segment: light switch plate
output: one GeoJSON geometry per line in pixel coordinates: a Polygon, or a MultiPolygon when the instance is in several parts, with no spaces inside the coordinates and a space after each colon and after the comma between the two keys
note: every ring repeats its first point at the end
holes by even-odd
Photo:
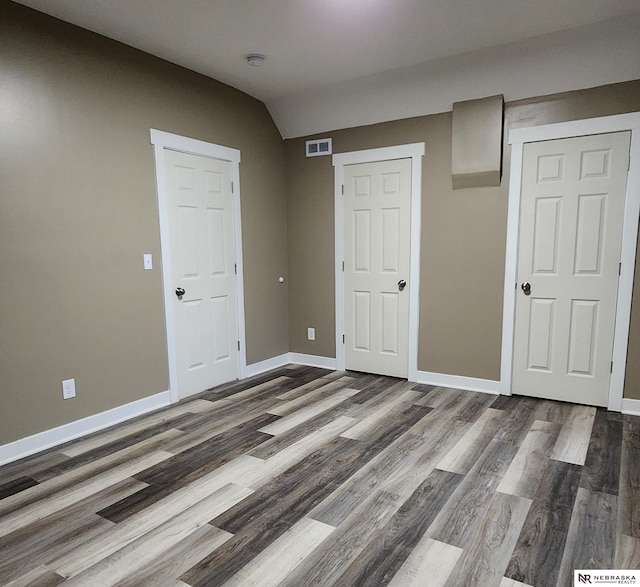
{"type": "Polygon", "coordinates": [[[308,328],[307,331],[307,336],[308,340],[313,341],[315,340],[315,328],[308,328]]]}
{"type": "Polygon", "coordinates": [[[150,270],[153,268],[152,255],[153,254],[144,254],[143,257],[144,266],[144,270],[150,270]]]}

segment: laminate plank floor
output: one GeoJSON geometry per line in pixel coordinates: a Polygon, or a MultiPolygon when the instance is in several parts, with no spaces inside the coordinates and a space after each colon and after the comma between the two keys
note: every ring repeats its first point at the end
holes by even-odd
{"type": "Polygon", "coordinates": [[[0,585],[36,586],[40,585],[230,587],[384,587],[572,587],[574,568],[640,569],[640,417],[610,413],[603,409],[522,397],[501,397],[412,383],[389,377],[289,365],[253,378],[224,385],[174,405],[0,468],[0,585]]]}

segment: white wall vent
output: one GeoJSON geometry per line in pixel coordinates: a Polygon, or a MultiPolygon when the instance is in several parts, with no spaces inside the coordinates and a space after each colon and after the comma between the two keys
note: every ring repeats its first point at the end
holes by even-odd
{"type": "Polygon", "coordinates": [[[306,141],[306,156],[311,157],[328,155],[332,154],[332,138],[327,138],[325,139],[321,139],[306,141]]]}

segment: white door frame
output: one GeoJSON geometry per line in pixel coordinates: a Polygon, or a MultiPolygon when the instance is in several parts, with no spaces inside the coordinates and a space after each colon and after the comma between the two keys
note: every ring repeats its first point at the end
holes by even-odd
{"type": "Polygon", "coordinates": [[[174,285],[172,281],[170,246],[169,215],[164,150],[168,149],[185,153],[217,159],[230,162],[233,186],[233,201],[232,210],[234,229],[234,239],[237,270],[237,311],[239,346],[239,377],[243,378],[246,372],[246,358],[243,271],[240,196],[239,165],[241,159],[239,150],[157,130],[150,129],[151,143],[154,147],[156,184],[158,203],[162,261],[162,274],[164,295],[165,321],[168,354],[169,384],[171,403],[179,402],[178,369],[176,355],[176,344],[173,307],[174,285]]]}
{"type": "Polygon", "coordinates": [[[422,172],[422,158],[425,153],[425,142],[416,143],[343,153],[333,155],[335,200],[335,273],[336,365],[338,370],[345,370],[345,347],[342,339],[345,332],[344,275],[343,269],[344,253],[344,203],[343,198],[344,166],[365,163],[372,163],[395,159],[412,159],[411,196],[411,222],[409,292],[409,334],[408,357],[408,380],[417,381],[417,371],[419,312],[420,260],[422,172]]]}
{"type": "Polygon", "coordinates": [[[625,199],[624,216],[622,231],[621,268],[618,290],[613,351],[613,365],[610,382],[608,410],[621,411],[623,396],[631,310],[640,209],[640,112],[510,130],[509,142],[512,146],[508,209],[504,291],[500,394],[512,395],[512,374],[516,295],[517,267],[523,150],[525,143],[625,131],[631,131],[630,163],[625,199]]]}

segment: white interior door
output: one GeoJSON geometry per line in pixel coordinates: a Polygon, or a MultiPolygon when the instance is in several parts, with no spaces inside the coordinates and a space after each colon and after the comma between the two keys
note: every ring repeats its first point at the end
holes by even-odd
{"type": "Polygon", "coordinates": [[[345,286],[345,365],[349,369],[407,378],[408,368],[409,293],[411,193],[411,159],[395,160],[344,166],[344,214],[345,252],[344,280],[345,286]]]}
{"type": "Polygon", "coordinates": [[[629,156],[630,133],[624,132],[524,144],[523,154],[521,206],[512,384],[513,393],[605,407],[608,401],[612,357],[624,206],[629,156]]]}
{"type": "Polygon", "coordinates": [[[165,149],[165,159],[172,282],[177,294],[173,297],[176,356],[179,392],[180,398],[201,392],[218,384],[239,378],[239,364],[237,306],[231,166],[230,162],[165,149]]]}

